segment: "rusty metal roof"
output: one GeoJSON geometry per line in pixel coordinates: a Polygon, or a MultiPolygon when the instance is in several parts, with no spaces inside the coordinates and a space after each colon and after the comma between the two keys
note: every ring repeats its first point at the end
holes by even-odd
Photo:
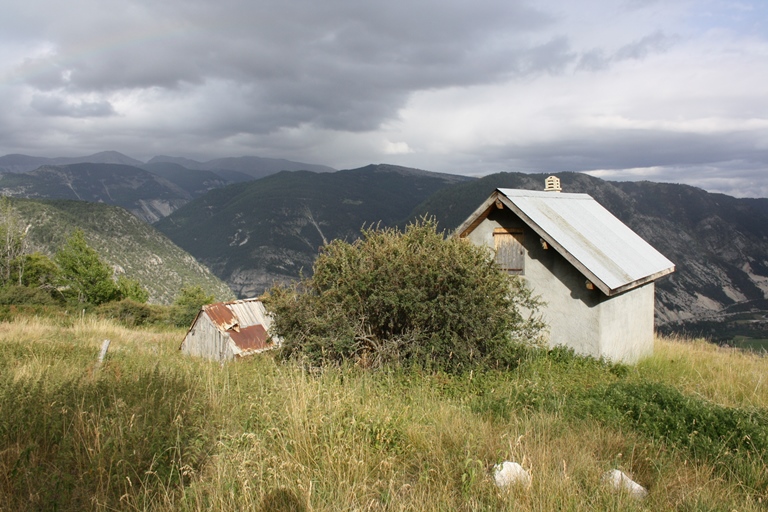
{"type": "Polygon", "coordinates": [[[457,229],[458,236],[464,236],[473,230],[498,200],[511,210],[607,295],[613,295],[649,282],[674,271],[674,264],[587,194],[563,193],[510,189],[498,189],[474,214],[457,229]]]}
{"type": "Polygon", "coordinates": [[[233,330],[229,332],[230,337],[238,348],[243,352],[252,352],[262,350],[273,347],[269,340],[269,336],[265,328],[260,324],[242,328],[238,331],[233,330]]]}
{"type": "Polygon", "coordinates": [[[268,334],[268,330],[271,324],[271,320],[262,302],[253,298],[236,301],[204,305],[201,312],[207,315],[219,331],[229,336],[234,345],[233,350],[236,356],[243,356],[274,347],[274,343],[268,334]]]}

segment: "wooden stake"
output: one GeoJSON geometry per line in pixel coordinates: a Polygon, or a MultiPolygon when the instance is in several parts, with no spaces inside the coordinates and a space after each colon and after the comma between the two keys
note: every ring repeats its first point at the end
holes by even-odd
{"type": "Polygon", "coordinates": [[[101,349],[96,366],[97,371],[98,370],[102,364],[105,358],[110,344],[110,340],[109,339],[105,339],[102,344],[101,349]]]}

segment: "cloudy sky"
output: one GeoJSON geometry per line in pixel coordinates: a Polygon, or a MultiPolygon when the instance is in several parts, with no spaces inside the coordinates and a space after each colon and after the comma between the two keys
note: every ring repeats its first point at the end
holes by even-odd
{"type": "Polygon", "coordinates": [[[354,0],[23,0],[4,5],[0,29],[0,154],[19,153],[42,156],[79,156],[112,149],[142,160],[161,154],[205,160],[225,156],[257,155],[351,168],[373,163],[390,163],[473,176],[502,171],[550,172],[581,171],[609,179],[640,179],[686,183],[739,196],[768,197],[768,3],[764,0],[391,0],[382,3],[354,0]]]}

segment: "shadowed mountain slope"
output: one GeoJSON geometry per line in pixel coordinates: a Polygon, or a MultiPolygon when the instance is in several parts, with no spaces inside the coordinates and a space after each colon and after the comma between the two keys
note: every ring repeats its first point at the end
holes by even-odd
{"type": "Polygon", "coordinates": [[[25,173],[9,173],[0,176],[0,193],[13,197],[69,199],[103,203],[121,206],[143,220],[150,223],[168,214],[191,199],[192,195],[184,189],[157,175],[134,166],[118,164],[104,164],[83,163],[77,164],[51,166],[47,165],[25,173]]]}
{"type": "Polygon", "coordinates": [[[468,179],[460,176],[446,175],[387,165],[373,165],[362,168],[331,173],[283,172],[255,181],[215,190],[191,202],[156,224],[157,228],[205,264],[241,297],[258,295],[276,281],[295,279],[302,272],[309,274],[319,247],[336,238],[353,240],[359,236],[361,227],[375,223],[393,225],[407,218],[414,207],[437,190],[468,179]]]}

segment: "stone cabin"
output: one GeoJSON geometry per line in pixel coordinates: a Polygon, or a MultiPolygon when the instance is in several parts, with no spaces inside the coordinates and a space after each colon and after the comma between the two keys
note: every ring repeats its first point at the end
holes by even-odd
{"type": "Polygon", "coordinates": [[[548,177],[545,191],[498,189],[456,230],[455,235],[492,250],[498,265],[507,272],[523,277],[535,294],[546,303],[542,310],[543,319],[549,327],[549,346],[562,345],[573,348],[577,353],[618,362],[633,363],[653,352],[654,330],[655,280],[674,271],[674,264],[656,250],[587,194],[561,193],[558,178],[548,177]]]}

